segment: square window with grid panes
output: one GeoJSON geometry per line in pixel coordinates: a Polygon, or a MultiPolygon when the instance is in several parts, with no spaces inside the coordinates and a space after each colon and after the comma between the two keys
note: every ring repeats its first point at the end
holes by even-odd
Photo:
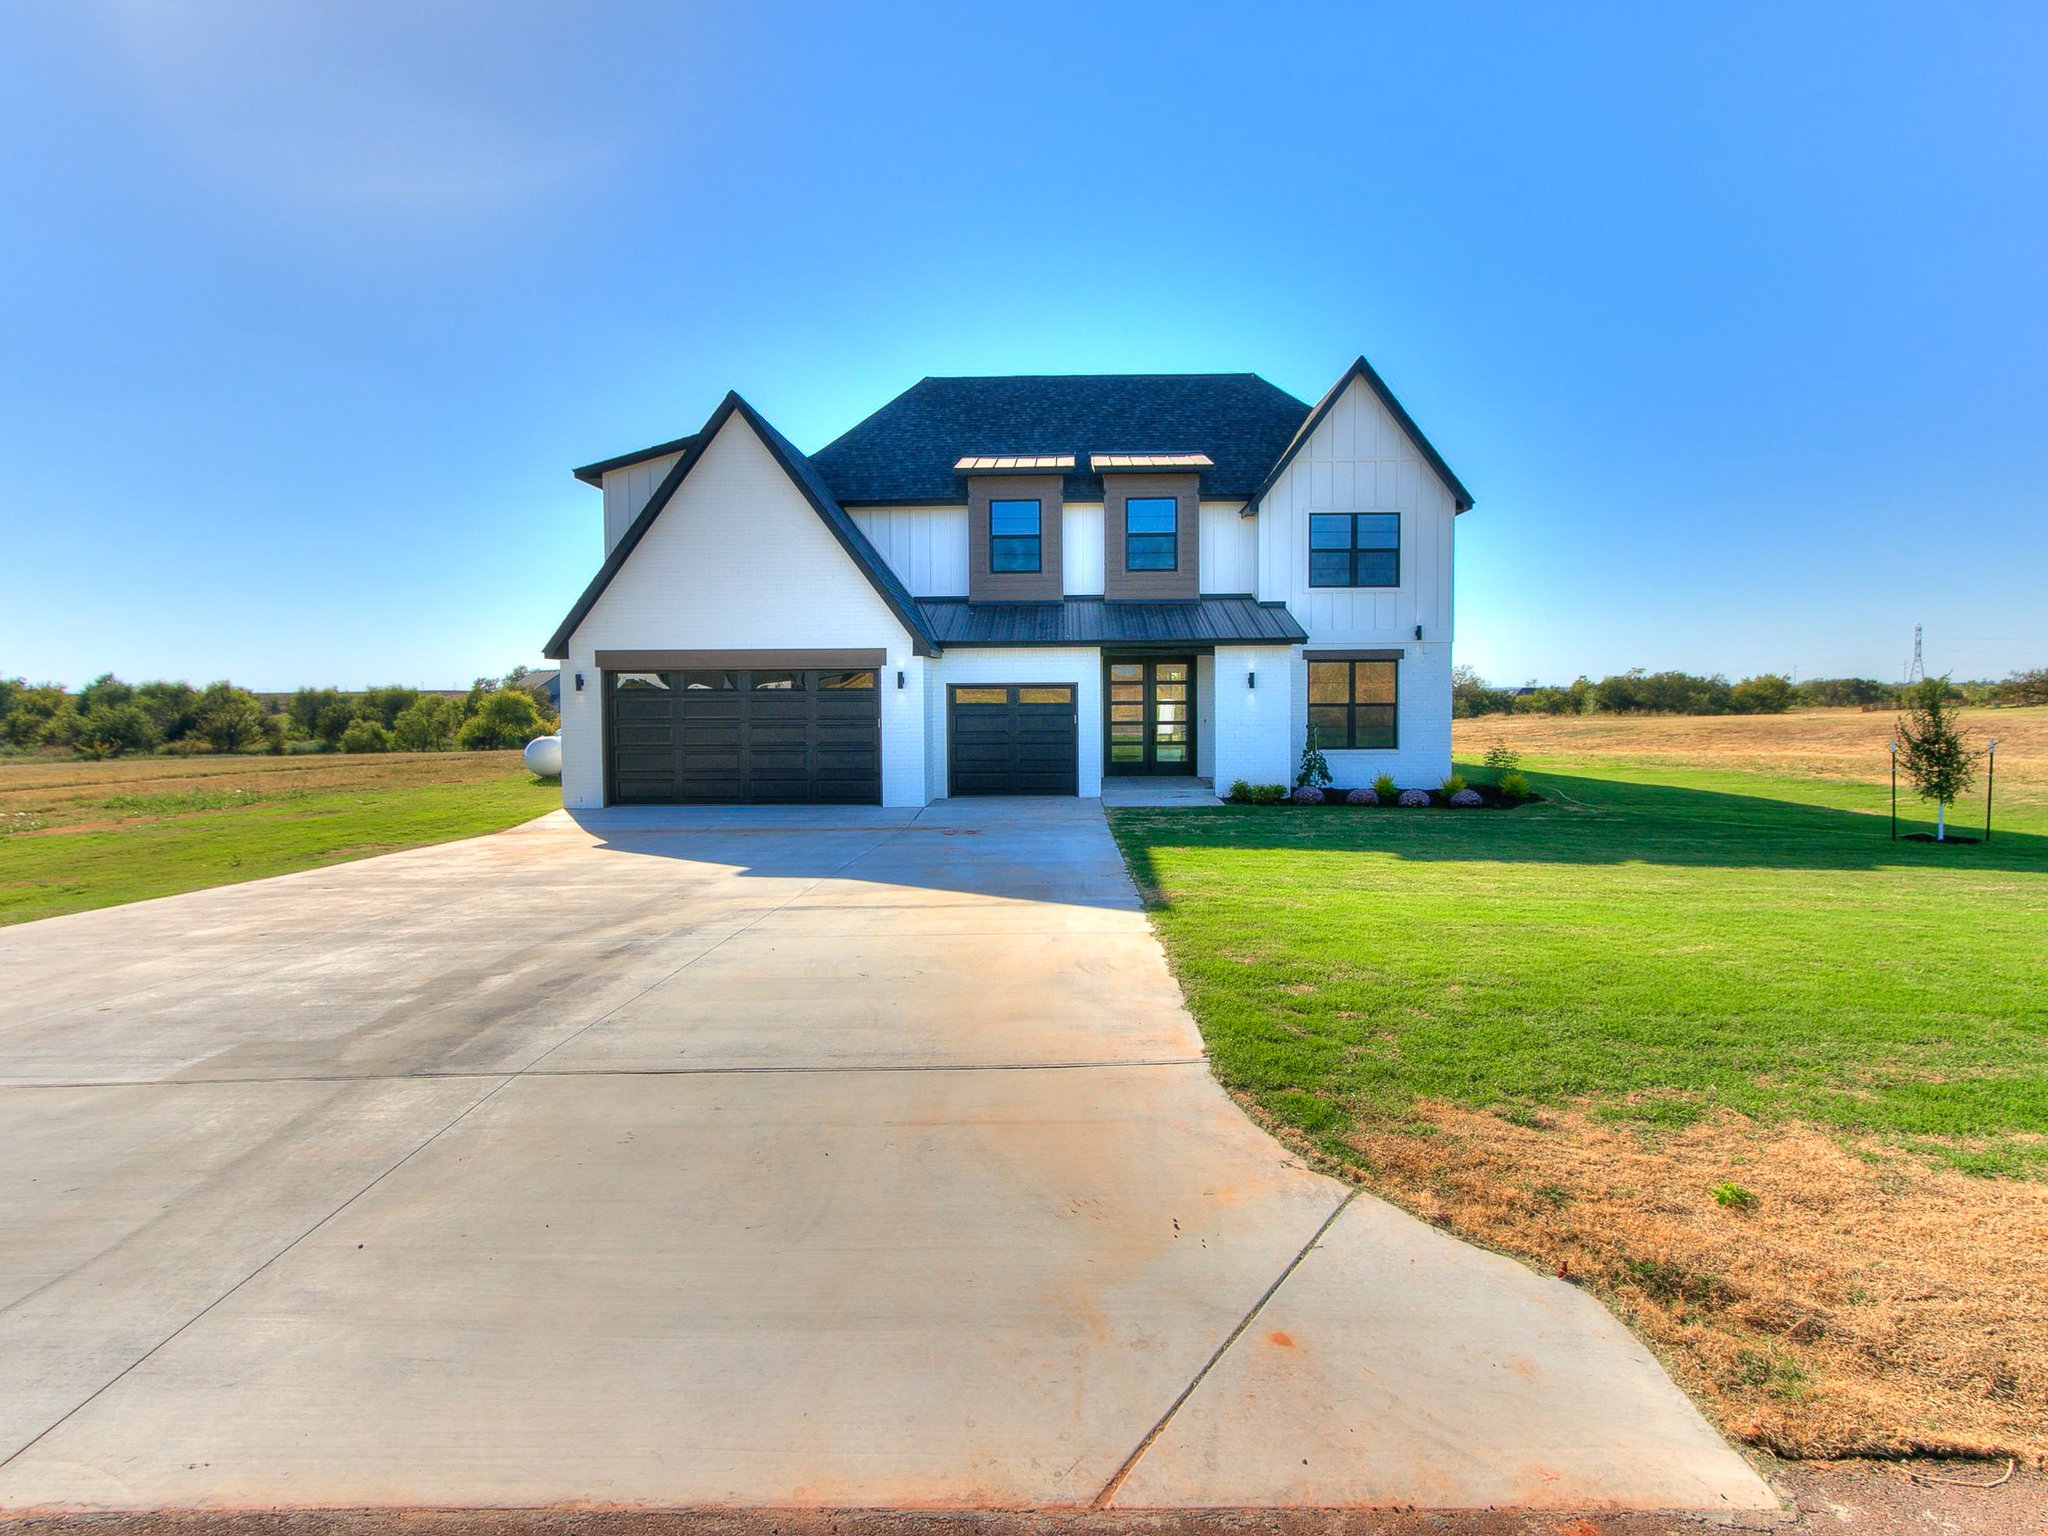
{"type": "Polygon", "coordinates": [[[1173,571],[1177,569],[1177,497],[1132,497],[1125,502],[1125,567],[1127,571],[1173,571]]]}
{"type": "Polygon", "coordinates": [[[1308,706],[1310,723],[1315,728],[1318,745],[1325,749],[1360,749],[1391,750],[1397,747],[1398,662],[1391,660],[1309,661],[1308,665],[1308,706]]]}
{"type": "Polygon", "coordinates": [[[1396,513],[1314,513],[1309,517],[1309,584],[1313,587],[1397,587],[1400,583],[1400,515],[1396,513]]]}

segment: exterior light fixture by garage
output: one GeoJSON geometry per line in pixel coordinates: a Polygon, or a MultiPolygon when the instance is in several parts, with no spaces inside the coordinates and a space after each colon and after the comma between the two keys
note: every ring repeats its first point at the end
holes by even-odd
{"type": "Polygon", "coordinates": [[[1247,671],[1246,684],[1248,689],[1255,689],[1256,683],[1256,675],[1255,671],[1247,671]]]}
{"type": "Polygon", "coordinates": [[[575,674],[574,685],[576,691],[583,691],[585,685],[583,675],[580,671],[575,674]]]}
{"type": "Polygon", "coordinates": [[[1414,638],[1419,641],[1423,638],[1423,626],[1419,623],[1414,626],[1414,638]]]}
{"type": "Polygon", "coordinates": [[[899,669],[897,674],[896,685],[899,690],[905,689],[905,673],[899,669]]]}

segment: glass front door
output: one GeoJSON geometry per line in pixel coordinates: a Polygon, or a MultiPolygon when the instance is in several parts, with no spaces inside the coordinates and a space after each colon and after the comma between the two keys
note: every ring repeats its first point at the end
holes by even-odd
{"type": "Polygon", "coordinates": [[[1107,664],[1108,717],[1106,771],[1111,774],[1193,774],[1195,770],[1193,711],[1194,662],[1190,658],[1112,661],[1107,664]]]}

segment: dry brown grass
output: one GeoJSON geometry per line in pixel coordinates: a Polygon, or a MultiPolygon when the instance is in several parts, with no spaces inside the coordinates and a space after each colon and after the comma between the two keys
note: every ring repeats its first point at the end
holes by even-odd
{"type": "MultiPolygon", "coordinates": [[[[1366,1127],[1350,1137],[1359,1162],[1340,1171],[1450,1230],[1590,1286],[1655,1346],[1675,1374],[1729,1433],[1785,1456],[2003,1454],[2048,1461],[2048,1185],[1973,1178],[1873,1144],[1857,1145],[1798,1124],[1763,1127],[1728,1112],[1679,1131],[1655,1132],[1603,1123],[1578,1112],[1541,1112],[1525,1124],[1443,1105],[1419,1105],[1420,1127],[1366,1127]],[[1756,1197],[1748,1208],[1722,1206],[1712,1192],[1729,1183],[1756,1197]]],[[[1313,1159],[1318,1149],[1299,1133],[1276,1131],[1313,1159]]]]}
{"type": "Polygon", "coordinates": [[[144,757],[86,761],[63,758],[0,758],[0,815],[32,814],[38,826],[54,829],[115,823],[142,815],[159,816],[176,808],[169,802],[182,797],[233,797],[253,800],[342,792],[354,789],[383,790],[495,780],[520,767],[520,754],[514,751],[462,753],[312,754],[285,756],[238,756],[144,757]],[[166,801],[162,807],[151,809],[107,805],[117,800],[166,801]]]}
{"type": "MultiPolygon", "coordinates": [[[[1592,716],[1492,715],[1454,721],[1454,750],[1460,761],[1477,761],[1498,740],[1534,758],[1637,760],[1702,769],[1721,769],[1878,783],[1887,779],[1887,743],[1895,732],[1893,713],[1830,709],[1799,711],[1777,716],[1592,716]]],[[[1998,795],[2036,803],[2048,800],[2048,708],[1963,710],[1962,724],[1979,739],[1997,739],[1998,795]]]]}

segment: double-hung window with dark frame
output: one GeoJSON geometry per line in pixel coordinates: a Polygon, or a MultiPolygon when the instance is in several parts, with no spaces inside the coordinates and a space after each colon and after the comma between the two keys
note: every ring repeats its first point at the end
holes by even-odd
{"type": "Polygon", "coordinates": [[[1396,513],[1312,513],[1310,517],[1309,586],[1314,587],[1396,587],[1400,585],[1400,515],[1396,513]]]}
{"type": "Polygon", "coordinates": [[[1038,573],[1042,568],[1041,502],[1036,499],[993,499],[988,503],[989,526],[989,569],[993,574],[1038,573]]]}
{"type": "Polygon", "coordinates": [[[1390,750],[1398,747],[1398,662],[1393,660],[1309,661],[1308,696],[1309,720],[1320,748],[1390,750]]]}
{"type": "Polygon", "coordinates": [[[1130,571],[1175,571],[1178,564],[1178,497],[1132,497],[1125,501],[1125,570],[1130,571]]]}

